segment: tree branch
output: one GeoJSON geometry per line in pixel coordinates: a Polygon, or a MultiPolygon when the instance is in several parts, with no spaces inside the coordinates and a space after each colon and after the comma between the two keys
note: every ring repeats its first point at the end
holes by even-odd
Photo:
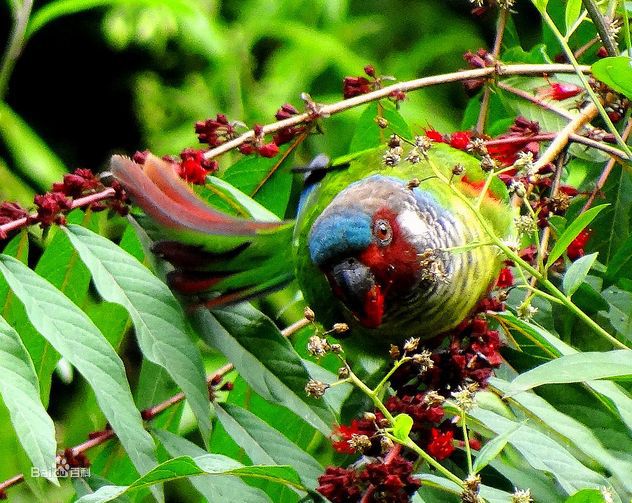
{"type": "MultiPolygon", "coordinates": [[[[317,106],[317,114],[311,111],[293,116],[287,119],[263,126],[261,130],[263,134],[274,133],[286,128],[310,122],[322,117],[327,117],[373,101],[385,98],[395,92],[407,92],[435,85],[466,80],[485,78],[494,75],[498,76],[521,75],[540,75],[558,73],[575,73],[575,69],[572,65],[564,64],[526,64],[504,65],[500,64],[492,67],[460,71],[451,73],[421,78],[396,84],[345,100],[331,104],[317,106]]],[[[207,159],[212,159],[241,145],[255,138],[255,130],[249,130],[240,136],[206,152],[203,156],[207,159]]],[[[590,74],[590,66],[580,65],[578,70],[590,74]]]]}

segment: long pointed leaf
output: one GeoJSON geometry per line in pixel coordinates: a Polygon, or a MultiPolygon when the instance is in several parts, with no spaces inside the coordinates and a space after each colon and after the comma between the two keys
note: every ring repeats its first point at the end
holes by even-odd
{"type": "Polygon", "coordinates": [[[563,356],[539,366],[516,377],[511,383],[506,393],[510,396],[544,384],[559,383],[571,383],[618,377],[632,377],[632,352],[628,350],[615,350],[607,352],[586,352],[563,356]]]}
{"type": "Polygon", "coordinates": [[[217,309],[212,312],[199,308],[194,314],[192,320],[201,336],[208,342],[219,350],[232,362],[239,373],[257,393],[267,400],[273,401],[290,409],[324,434],[330,434],[334,418],[326,403],[306,396],[304,389],[310,377],[299,356],[289,342],[281,334],[272,321],[248,304],[240,304],[229,308],[217,309]]]}
{"type": "Polygon", "coordinates": [[[158,483],[201,475],[233,475],[245,479],[262,479],[300,489],[304,489],[294,469],[288,466],[244,466],[232,459],[222,455],[208,454],[194,458],[183,456],[166,461],[144,476],[138,479],[132,484],[128,486],[105,486],[99,489],[93,494],[82,497],[77,503],[104,503],[112,500],[128,492],[141,488],[151,486],[158,483]]]}
{"type": "Polygon", "coordinates": [[[87,316],[63,294],[16,259],[5,255],[0,255],[0,271],[17,297],[23,303],[30,321],[42,336],[46,338],[59,353],[70,361],[84,377],[93,389],[100,407],[140,473],[144,473],[156,465],[155,446],[151,436],[144,430],[141,416],[134,404],[122,361],[102,334],[87,316]]]}
{"type": "MultiPolygon", "coordinates": [[[[227,475],[223,475],[193,477],[190,481],[193,485],[209,502],[220,501],[238,501],[242,503],[272,503],[265,492],[258,488],[250,486],[238,477],[227,475]]],[[[184,438],[164,430],[154,430],[153,434],[173,457],[184,456],[196,457],[208,454],[206,451],[184,438]]]]}
{"type": "Polygon", "coordinates": [[[128,311],[134,324],[138,343],[145,357],[166,369],[175,382],[182,388],[197,419],[203,438],[207,441],[210,434],[210,409],[203,365],[200,352],[187,335],[186,324],[181,308],[167,287],[134,257],[130,255],[108,240],[80,226],[70,225],[66,232],[81,258],[91,272],[94,283],[101,296],[107,301],[119,304],[128,311]]]}
{"type": "Polygon", "coordinates": [[[56,484],[55,468],[56,446],[54,423],[47,413],[40,399],[37,375],[29,354],[16,331],[0,316],[0,392],[10,414],[11,420],[21,444],[36,469],[45,474],[47,478],[56,484]]]}

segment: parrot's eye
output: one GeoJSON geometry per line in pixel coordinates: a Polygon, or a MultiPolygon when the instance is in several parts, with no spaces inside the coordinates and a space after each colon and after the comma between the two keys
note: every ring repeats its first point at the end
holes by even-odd
{"type": "Polygon", "coordinates": [[[391,243],[392,237],[392,229],[390,224],[387,220],[382,219],[375,221],[373,232],[377,239],[379,244],[383,247],[391,243]]]}

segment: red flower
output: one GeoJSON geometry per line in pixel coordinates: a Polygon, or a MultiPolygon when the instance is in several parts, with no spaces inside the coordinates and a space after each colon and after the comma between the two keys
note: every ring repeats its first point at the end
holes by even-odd
{"type": "Polygon", "coordinates": [[[200,143],[208,143],[211,147],[216,147],[225,142],[235,137],[235,129],[233,124],[229,123],[225,115],[223,114],[217,114],[216,119],[208,119],[204,121],[200,121],[195,124],[195,132],[198,136],[200,143]]]}
{"type": "Polygon", "coordinates": [[[500,273],[497,280],[496,285],[499,288],[507,288],[513,285],[514,280],[513,275],[510,269],[505,267],[501,269],[500,273]]]}
{"type": "Polygon", "coordinates": [[[461,150],[466,150],[467,146],[470,142],[472,136],[471,132],[467,131],[463,131],[459,132],[452,133],[450,137],[450,145],[454,148],[461,150]]]}
{"type": "Polygon", "coordinates": [[[325,473],[318,478],[319,485],[316,490],[321,494],[327,498],[333,503],[357,503],[361,494],[358,475],[355,470],[329,466],[326,469],[325,473]]]}
{"type": "Polygon", "coordinates": [[[425,130],[425,136],[431,140],[436,143],[445,143],[444,137],[441,133],[434,129],[430,128],[425,130]]]}
{"type": "Polygon", "coordinates": [[[585,229],[571,242],[566,251],[568,258],[573,261],[581,257],[585,254],[584,248],[589,240],[591,234],[591,230],[585,229]]]}
{"type": "Polygon", "coordinates": [[[92,193],[100,186],[100,182],[90,170],[86,169],[76,169],[74,173],[64,175],[63,182],[59,183],[54,183],[52,187],[53,192],[60,192],[67,196],[77,198],[92,193]]]}
{"type": "Polygon", "coordinates": [[[405,413],[409,415],[414,419],[412,430],[417,431],[427,428],[428,424],[439,423],[443,418],[444,414],[444,410],[440,405],[429,406],[423,401],[426,395],[425,391],[414,395],[404,395],[401,397],[393,396],[388,399],[385,403],[386,408],[393,413],[405,413]]]}
{"type": "Polygon", "coordinates": [[[2,202],[0,205],[0,225],[2,225],[18,219],[23,218],[28,216],[28,212],[24,209],[17,203],[13,202],[2,202]]]}
{"type": "Polygon", "coordinates": [[[556,82],[550,84],[550,85],[539,90],[537,95],[540,99],[545,98],[560,101],[576,96],[581,93],[583,89],[573,84],[556,82]]]}
{"type": "Polygon", "coordinates": [[[42,195],[35,195],[34,202],[38,209],[37,214],[33,220],[40,223],[40,227],[44,228],[56,223],[63,226],[66,222],[64,214],[71,208],[71,201],[64,194],[57,192],[49,192],[42,195]]]}
{"type": "Polygon", "coordinates": [[[195,184],[204,184],[207,175],[217,171],[218,167],[216,160],[208,160],[204,158],[204,151],[188,148],[181,152],[180,157],[182,159],[177,168],[178,175],[186,181],[195,184]]]}
{"type": "Polygon", "coordinates": [[[372,89],[372,84],[367,78],[363,77],[345,77],[343,80],[343,95],[345,99],[360,95],[369,93],[372,89]]]}
{"type": "Polygon", "coordinates": [[[420,487],[421,483],[420,481],[412,477],[413,468],[413,464],[399,455],[392,459],[382,462],[380,461],[366,465],[365,469],[360,474],[360,478],[372,485],[374,490],[373,494],[380,494],[380,499],[373,498],[373,501],[381,501],[395,503],[408,503],[412,494],[420,487]]]}
{"type": "Polygon", "coordinates": [[[269,142],[271,143],[264,144],[256,148],[257,152],[263,157],[270,158],[276,156],[279,152],[279,148],[277,144],[273,142],[269,142]]]}
{"type": "Polygon", "coordinates": [[[452,454],[454,450],[453,440],[454,438],[454,433],[451,429],[444,432],[436,428],[432,428],[431,433],[432,438],[426,449],[429,454],[439,461],[444,460],[452,454]]]}

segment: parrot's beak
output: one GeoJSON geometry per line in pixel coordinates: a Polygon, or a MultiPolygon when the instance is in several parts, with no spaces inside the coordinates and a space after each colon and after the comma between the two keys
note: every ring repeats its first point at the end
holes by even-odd
{"type": "Polygon", "coordinates": [[[330,269],[330,273],[327,275],[334,292],[352,312],[362,325],[368,328],[377,328],[381,324],[384,311],[384,297],[381,286],[376,281],[370,268],[355,258],[351,257],[333,265],[330,269]]]}

